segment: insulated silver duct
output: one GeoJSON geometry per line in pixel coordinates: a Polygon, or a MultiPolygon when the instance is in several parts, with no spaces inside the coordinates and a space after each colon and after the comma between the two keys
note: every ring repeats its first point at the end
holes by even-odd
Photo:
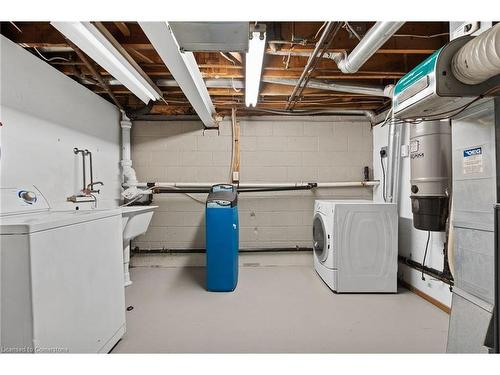
{"type": "Polygon", "coordinates": [[[496,75],[500,74],[500,23],[499,23],[464,45],[453,57],[451,66],[454,76],[460,81],[465,84],[473,85],[481,83],[496,75]]]}
{"type": "MultiPolygon", "coordinates": [[[[392,97],[392,85],[385,88],[383,87],[349,84],[329,83],[316,80],[309,80],[307,86],[309,88],[350,93],[361,94],[373,96],[388,97],[392,97]]],[[[262,82],[276,84],[295,86],[299,80],[293,79],[271,78],[262,78],[262,82]]]]}
{"type": "Polygon", "coordinates": [[[337,61],[339,69],[344,73],[355,73],[405,22],[395,22],[379,21],[372,27],[349,55],[341,60],[337,61]]]}

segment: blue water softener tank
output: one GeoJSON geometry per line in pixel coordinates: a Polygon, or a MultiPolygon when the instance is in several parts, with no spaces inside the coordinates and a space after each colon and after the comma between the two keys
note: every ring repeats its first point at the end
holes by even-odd
{"type": "Polygon", "coordinates": [[[227,292],[232,291],[236,288],[238,277],[239,222],[238,217],[237,196],[237,192],[234,186],[226,184],[213,185],[206,201],[206,262],[207,266],[206,270],[207,290],[215,292],[227,292]]]}

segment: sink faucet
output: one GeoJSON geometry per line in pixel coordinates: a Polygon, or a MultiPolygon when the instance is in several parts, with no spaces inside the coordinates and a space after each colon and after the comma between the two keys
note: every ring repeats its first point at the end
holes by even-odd
{"type": "Polygon", "coordinates": [[[87,185],[86,192],[89,193],[100,193],[100,190],[96,190],[95,191],[94,186],[97,185],[103,186],[105,184],[102,182],[98,181],[96,182],[92,182],[87,185]]]}

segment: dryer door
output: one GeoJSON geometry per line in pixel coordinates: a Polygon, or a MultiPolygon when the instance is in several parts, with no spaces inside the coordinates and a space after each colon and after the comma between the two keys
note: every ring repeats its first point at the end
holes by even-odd
{"type": "Polygon", "coordinates": [[[325,229],[324,217],[319,213],[314,216],[313,223],[313,250],[317,258],[320,262],[324,262],[328,256],[328,242],[327,235],[325,229]]]}

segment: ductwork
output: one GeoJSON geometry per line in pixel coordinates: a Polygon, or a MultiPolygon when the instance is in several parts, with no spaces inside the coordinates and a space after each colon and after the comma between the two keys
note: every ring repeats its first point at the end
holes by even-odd
{"type": "Polygon", "coordinates": [[[388,158],[387,171],[387,180],[385,185],[387,202],[390,202],[398,204],[399,198],[400,163],[401,155],[400,156],[404,135],[404,126],[393,119],[389,120],[388,139],[388,147],[387,154],[388,158]]]}
{"type": "Polygon", "coordinates": [[[499,23],[464,45],[453,57],[451,65],[454,76],[460,81],[465,84],[472,85],[479,84],[500,73],[500,23],[499,23]]]}
{"type": "MultiPolygon", "coordinates": [[[[390,85],[385,88],[381,87],[361,85],[347,84],[329,83],[317,80],[311,80],[308,81],[307,87],[310,88],[333,91],[342,92],[384,97],[392,97],[392,91],[393,85],[390,85]]],[[[292,79],[270,78],[263,78],[261,82],[276,84],[295,86],[298,82],[298,80],[292,79]]]]}
{"type": "Polygon", "coordinates": [[[381,22],[377,22],[367,33],[350,54],[337,62],[339,69],[344,73],[356,73],[363,64],[400,28],[405,22],[389,22],[383,21],[381,22]]]}

